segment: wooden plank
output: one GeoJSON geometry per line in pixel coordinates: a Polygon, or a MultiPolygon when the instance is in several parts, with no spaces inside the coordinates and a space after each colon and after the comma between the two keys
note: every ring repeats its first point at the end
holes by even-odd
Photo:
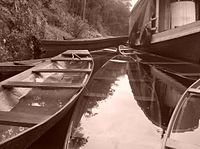
{"type": "Polygon", "coordinates": [[[68,50],[62,54],[84,54],[89,55],[90,54],[88,50],[68,50]]]}
{"type": "Polygon", "coordinates": [[[47,89],[60,88],[70,88],[68,89],[80,88],[84,85],[80,84],[76,84],[62,83],[54,83],[38,82],[31,82],[15,81],[9,81],[3,84],[2,85],[3,88],[11,88],[15,87],[28,88],[43,88],[47,89]]]}
{"type": "Polygon", "coordinates": [[[192,34],[200,32],[200,27],[199,29],[200,23],[200,21],[196,21],[196,22],[185,25],[172,29],[165,31],[159,33],[153,34],[151,43],[156,43],[169,40],[181,37],[192,34]]]}
{"type": "Polygon", "coordinates": [[[74,54],[80,56],[89,56],[90,54],[88,50],[69,50],[67,51],[63,53],[62,52],[62,56],[72,56],[74,54]]]}
{"type": "Polygon", "coordinates": [[[160,8],[159,10],[160,6],[160,0],[156,0],[156,15],[155,13],[156,17],[155,15],[156,19],[156,24],[155,22],[156,32],[155,30],[156,34],[158,31],[160,18],[159,20],[160,15],[159,17],[160,8]]]}
{"type": "Polygon", "coordinates": [[[36,115],[24,113],[16,112],[6,112],[0,111],[0,124],[3,125],[21,126],[24,127],[31,127],[35,125],[40,123],[45,120],[50,116],[46,115],[36,115]]]}
{"type": "Polygon", "coordinates": [[[127,50],[128,52],[133,51],[134,53],[135,50],[131,48],[125,48],[121,49],[120,47],[120,51],[126,52],[127,50]]]}
{"type": "Polygon", "coordinates": [[[91,69],[37,69],[39,70],[34,70],[31,72],[36,73],[55,73],[53,72],[62,73],[72,72],[76,72],[79,73],[77,72],[84,73],[88,73],[92,71],[91,69]]]}
{"type": "Polygon", "coordinates": [[[190,93],[196,94],[200,94],[200,89],[193,88],[189,88],[188,91],[190,93]]]}
{"type": "Polygon", "coordinates": [[[125,60],[113,59],[108,62],[121,63],[125,63],[129,62],[125,60]]]}
{"type": "Polygon", "coordinates": [[[185,62],[177,61],[176,63],[176,61],[162,62],[153,62],[141,61],[141,63],[145,64],[158,65],[163,65],[176,64],[189,64],[189,62],[185,62]]]}
{"type": "Polygon", "coordinates": [[[61,61],[92,61],[92,58],[80,58],[82,59],[78,58],[54,58],[56,59],[51,59],[52,62],[61,61]]]}
{"type": "Polygon", "coordinates": [[[200,73],[175,73],[178,75],[191,77],[196,76],[196,77],[200,76],[200,73]]]}
{"type": "Polygon", "coordinates": [[[105,48],[107,49],[103,49],[102,51],[109,52],[116,52],[116,50],[115,49],[111,49],[105,48]]]}

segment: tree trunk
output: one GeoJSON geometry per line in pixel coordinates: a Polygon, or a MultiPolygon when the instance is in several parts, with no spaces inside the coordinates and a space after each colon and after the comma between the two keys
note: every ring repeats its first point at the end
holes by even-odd
{"type": "Polygon", "coordinates": [[[83,0],[83,8],[82,19],[85,20],[86,10],[86,0],[83,0]]]}

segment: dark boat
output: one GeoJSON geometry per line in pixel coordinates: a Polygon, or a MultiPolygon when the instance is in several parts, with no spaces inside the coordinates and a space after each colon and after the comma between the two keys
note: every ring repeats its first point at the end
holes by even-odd
{"type": "Polygon", "coordinates": [[[90,51],[100,50],[100,49],[112,47],[118,47],[119,45],[123,45],[127,44],[128,38],[128,36],[112,36],[108,37],[105,37],[89,39],[82,39],[64,40],[59,40],[61,41],[55,40],[41,40],[41,44],[44,50],[45,50],[45,54],[43,54],[43,57],[48,58],[46,57],[51,57],[55,55],[59,54],[67,50],[71,49],[76,50],[87,49],[90,51]]]}
{"type": "Polygon", "coordinates": [[[162,145],[162,149],[175,149],[173,148],[180,149],[190,149],[188,148],[195,149],[200,149],[199,137],[200,135],[199,127],[200,111],[200,96],[199,98],[200,92],[199,88],[200,86],[200,80],[198,80],[192,84],[184,93],[181,97],[176,107],[170,120],[168,128],[162,145]]]}
{"type": "Polygon", "coordinates": [[[127,57],[117,56],[107,63],[98,71],[94,74],[87,86],[86,89],[80,97],[76,106],[66,138],[65,149],[94,148],[102,147],[111,149],[116,147],[121,148],[145,148],[157,149],[161,147],[162,138],[168,125],[169,120],[178,100],[187,87],[180,82],[155,67],[139,63],[132,59],[127,57]],[[120,94],[117,90],[118,86],[122,90],[124,94],[120,94]],[[102,107],[105,110],[101,110],[102,107]]]}
{"type": "Polygon", "coordinates": [[[164,56],[182,60],[196,63],[200,63],[200,54],[199,50],[200,48],[200,41],[199,43],[200,35],[200,2],[196,0],[139,0],[136,4],[131,13],[130,18],[130,27],[129,31],[130,43],[131,47],[135,47],[145,51],[164,56]]]}
{"type": "Polygon", "coordinates": [[[0,148],[13,149],[20,148],[27,148],[42,135],[57,123],[70,109],[77,99],[89,80],[93,70],[94,64],[93,60],[90,54],[87,50],[69,50],[51,59],[46,60],[34,67],[23,72],[4,81],[0,83],[0,94],[1,98],[0,105],[0,148]]]}

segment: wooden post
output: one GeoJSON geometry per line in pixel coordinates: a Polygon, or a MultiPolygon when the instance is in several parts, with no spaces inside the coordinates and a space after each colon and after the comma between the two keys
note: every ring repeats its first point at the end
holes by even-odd
{"type": "Polygon", "coordinates": [[[156,0],[156,19],[157,17],[156,22],[156,31],[155,31],[157,34],[159,27],[159,0],[156,0]]]}
{"type": "Polygon", "coordinates": [[[82,19],[85,20],[86,8],[86,0],[83,0],[83,12],[82,16],[83,14],[82,19]]]}

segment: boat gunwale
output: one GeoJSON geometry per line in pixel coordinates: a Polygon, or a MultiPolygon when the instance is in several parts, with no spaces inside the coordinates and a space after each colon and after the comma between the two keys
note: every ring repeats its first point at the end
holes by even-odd
{"type": "Polygon", "coordinates": [[[93,44],[101,43],[110,42],[122,42],[122,40],[127,40],[128,42],[128,36],[111,36],[106,38],[102,38],[86,39],[82,39],[66,40],[41,40],[42,44],[51,45],[53,44],[54,46],[54,44],[59,45],[78,45],[93,44]]]}
{"type": "MultiPolygon", "coordinates": [[[[68,149],[68,142],[69,144],[68,140],[70,137],[71,133],[71,129],[73,125],[73,121],[75,116],[77,115],[73,113],[72,118],[71,116],[70,122],[69,129],[68,129],[65,137],[65,141],[63,147],[63,149],[68,149]]],[[[101,69],[97,69],[99,70],[97,71],[92,75],[91,80],[92,81],[94,80],[96,76],[95,74],[99,74],[97,73],[102,70],[104,66],[108,64],[110,61],[111,60],[115,59],[115,58],[123,56],[124,55],[118,54],[116,55],[115,55],[108,59],[100,68],[101,69]]],[[[87,90],[85,94],[83,90],[83,94],[81,94],[80,99],[84,97],[89,98],[89,96],[87,96],[87,92],[88,92],[87,90]]],[[[90,81],[89,84],[87,85],[90,85],[90,81]]]]}
{"type": "MultiPolygon", "coordinates": [[[[28,145],[28,146],[34,142],[36,140],[49,129],[52,127],[53,127],[54,124],[51,123],[51,121],[57,121],[52,123],[54,123],[58,122],[66,113],[69,109],[76,100],[86,86],[89,81],[89,80],[93,73],[94,66],[94,62],[93,58],[92,60],[87,62],[91,64],[90,66],[92,71],[89,73],[85,75],[85,79],[83,81],[83,87],[78,90],[77,93],[75,93],[63,107],[58,110],[53,114],[51,115],[43,121],[32,127],[31,127],[24,131],[19,133],[18,134],[7,139],[1,142],[0,143],[0,148],[3,146],[7,147],[8,145],[9,147],[11,143],[12,145],[12,141],[15,142],[15,139],[19,138],[20,141],[23,138],[23,134],[24,135],[32,131],[33,134],[35,129],[36,132],[38,128],[45,126],[43,125],[47,125],[48,128],[40,134],[39,134],[35,140],[28,145]],[[57,119],[53,119],[56,117],[57,117],[57,119]],[[68,106],[69,108],[67,108],[68,106]],[[20,138],[21,136],[22,138],[20,138]],[[51,125],[48,125],[49,124],[51,125]]],[[[32,70],[34,70],[41,67],[42,66],[44,66],[44,62],[40,64],[39,64],[36,66],[27,70],[26,71],[19,74],[10,78],[5,80],[5,81],[0,82],[0,86],[2,83],[3,82],[10,81],[14,80],[19,79],[21,75],[30,76],[28,75],[32,73],[32,70]]],[[[45,61],[48,64],[52,64],[51,60],[49,59],[45,61]]],[[[60,57],[61,54],[60,54],[57,56],[55,57],[60,57]]],[[[92,56],[91,54],[87,55],[90,56],[92,58],[92,56]]],[[[2,87],[0,87],[0,92],[2,89],[2,87]]]]}
{"type": "Polygon", "coordinates": [[[156,33],[152,35],[151,45],[152,44],[154,44],[167,41],[176,39],[187,36],[195,34],[198,34],[200,31],[200,20],[189,24],[188,24],[175,28],[166,30],[166,31],[156,33]]]}

